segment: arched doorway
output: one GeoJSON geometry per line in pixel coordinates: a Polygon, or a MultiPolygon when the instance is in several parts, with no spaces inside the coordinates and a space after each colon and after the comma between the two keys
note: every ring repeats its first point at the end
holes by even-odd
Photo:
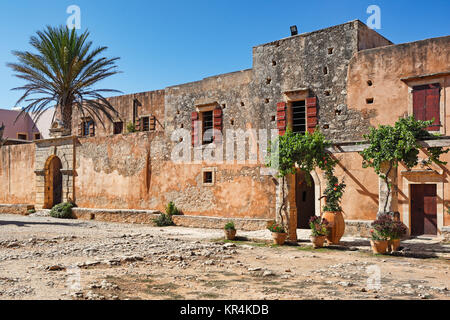
{"type": "Polygon", "coordinates": [[[62,165],[61,160],[57,156],[53,155],[47,159],[45,166],[45,190],[44,209],[51,209],[53,206],[62,202],[62,172],[61,174],[62,165]]]}
{"type": "Polygon", "coordinates": [[[305,229],[309,228],[309,221],[312,216],[315,216],[315,184],[313,178],[310,174],[300,170],[295,174],[295,188],[296,194],[295,198],[297,211],[297,228],[301,229],[305,229]],[[309,177],[309,185],[307,181],[306,175],[310,176],[309,177]]]}

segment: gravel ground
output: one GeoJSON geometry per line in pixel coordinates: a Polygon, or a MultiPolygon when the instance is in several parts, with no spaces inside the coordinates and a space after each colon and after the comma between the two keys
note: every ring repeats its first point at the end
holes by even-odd
{"type": "MultiPolygon", "coordinates": [[[[278,247],[259,242],[246,241],[224,242],[222,230],[212,230],[177,227],[160,228],[151,226],[72,220],[63,220],[42,216],[32,216],[0,215],[0,299],[237,299],[450,299],[450,261],[444,257],[427,259],[387,256],[374,256],[367,251],[358,250],[362,246],[353,239],[343,239],[353,246],[313,250],[306,241],[296,246],[278,247]]],[[[448,247],[433,242],[429,244],[413,240],[405,242],[410,249],[428,247],[435,251],[446,251],[448,247]]],[[[240,237],[270,239],[270,233],[266,230],[254,232],[237,232],[240,237]]]]}

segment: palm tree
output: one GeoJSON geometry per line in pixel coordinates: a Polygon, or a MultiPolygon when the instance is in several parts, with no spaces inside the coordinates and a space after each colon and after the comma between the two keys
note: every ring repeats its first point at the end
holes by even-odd
{"type": "Polygon", "coordinates": [[[78,36],[74,29],[70,30],[67,26],[53,27],[47,26],[44,31],[38,31],[37,35],[30,38],[30,45],[36,49],[37,53],[13,51],[13,55],[17,57],[19,63],[8,63],[7,65],[15,72],[15,76],[28,82],[23,86],[11,89],[25,91],[16,104],[26,103],[18,117],[27,113],[32,113],[35,123],[44,112],[56,105],[56,114],[64,129],[64,135],[70,135],[72,126],[72,111],[75,106],[84,118],[87,114],[93,118],[97,118],[104,127],[101,114],[111,121],[118,113],[110,103],[103,97],[103,93],[118,92],[118,90],[94,88],[98,82],[119,72],[115,63],[119,58],[108,59],[100,56],[108,47],[91,48],[93,43],[87,40],[89,34],[88,30],[78,36]]]}

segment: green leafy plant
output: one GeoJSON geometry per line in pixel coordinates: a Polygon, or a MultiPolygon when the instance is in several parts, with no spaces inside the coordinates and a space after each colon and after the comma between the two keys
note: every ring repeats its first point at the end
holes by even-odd
{"type": "Polygon", "coordinates": [[[74,206],[74,204],[69,202],[64,202],[66,203],[61,203],[54,206],[50,211],[50,216],[55,218],[66,219],[71,219],[73,218],[72,213],[72,209],[74,206]]]}
{"type": "Polygon", "coordinates": [[[319,216],[313,216],[309,221],[309,225],[311,229],[311,235],[316,237],[319,236],[324,236],[328,235],[329,231],[328,229],[329,227],[329,223],[326,219],[318,217],[319,216]]]}
{"type": "Polygon", "coordinates": [[[174,202],[170,201],[166,207],[166,214],[171,215],[181,215],[182,213],[176,206],[174,202]]]}
{"type": "Polygon", "coordinates": [[[324,192],[325,202],[325,206],[323,207],[323,211],[331,212],[335,212],[342,211],[342,209],[340,205],[346,185],[344,182],[339,182],[338,178],[333,174],[333,169],[329,169],[325,174],[327,181],[327,186],[324,192]]]}
{"type": "Polygon", "coordinates": [[[32,214],[36,212],[36,210],[34,209],[31,209],[27,210],[28,215],[29,214],[32,214]]]}
{"type": "Polygon", "coordinates": [[[232,221],[227,223],[226,223],[224,227],[225,230],[236,230],[235,227],[234,221],[233,223],[232,221]]]}
{"type": "Polygon", "coordinates": [[[272,224],[268,227],[269,232],[270,231],[276,233],[286,233],[285,228],[283,225],[275,223],[274,223],[272,224]]]}
{"type": "Polygon", "coordinates": [[[171,215],[163,213],[161,213],[157,218],[153,219],[154,224],[159,227],[167,226],[171,226],[175,224],[174,223],[171,215]]]}
{"type": "Polygon", "coordinates": [[[137,132],[137,130],[135,124],[133,122],[129,122],[127,125],[127,132],[130,133],[137,132]]]}
{"type": "MultiPolygon", "coordinates": [[[[435,120],[426,121],[416,120],[411,115],[410,117],[402,118],[397,121],[394,126],[386,125],[381,125],[377,128],[371,128],[369,134],[363,136],[368,140],[369,146],[360,153],[363,158],[363,168],[372,167],[378,176],[384,180],[388,189],[388,194],[383,208],[386,213],[388,201],[392,186],[389,181],[389,173],[398,167],[399,163],[403,163],[409,170],[418,164],[418,157],[421,147],[419,141],[428,138],[436,137],[426,130],[435,120]],[[384,164],[387,168],[383,169],[384,164]]],[[[445,150],[441,147],[431,147],[427,149],[429,158],[422,163],[425,165],[429,165],[433,162],[437,164],[447,164],[439,159],[441,155],[446,153],[450,150],[445,150]]]]}
{"type": "MultiPolygon", "coordinates": [[[[341,211],[340,203],[345,187],[345,183],[339,183],[337,178],[334,175],[334,168],[338,162],[327,149],[333,144],[327,140],[318,127],[313,133],[306,132],[303,134],[294,133],[289,128],[284,135],[277,138],[269,144],[269,149],[270,157],[266,160],[266,165],[278,170],[278,176],[282,178],[282,202],[279,210],[279,214],[283,227],[289,224],[289,216],[286,209],[285,180],[285,176],[289,174],[295,174],[298,168],[308,173],[317,168],[323,170],[329,186],[325,191],[326,205],[323,210],[330,211],[341,211]],[[285,211],[284,215],[281,213],[285,211]],[[338,185],[335,191],[336,185],[338,185]]],[[[309,173],[305,178],[308,185],[312,184],[309,173]]]]}

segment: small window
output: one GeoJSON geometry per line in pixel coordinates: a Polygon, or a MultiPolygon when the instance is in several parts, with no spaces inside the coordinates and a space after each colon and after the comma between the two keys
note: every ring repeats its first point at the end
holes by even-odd
{"type": "Polygon", "coordinates": [[[141,118],[142,124],[142,131],[150,131],[150,121],[149,117],[143,117],[141,118]]]}
{"type": "Polygon", "coordinates": [[[83,122],[83,136],[89,136],[92,129],[94,125],[94,123],[92,119],[86,120],[88,121],[83,122]]]}
{"type": "Polygon", "coordinates": [[[305,101],[303,100],[301,101],[297,101],[292,103],[292,131],[295,133],[305,133],[306,129],[306,108],[305,101]]]}
{"type": "Polygon", "coordinates": [[[28,140],[28,135],[23,133],[17,133],[17,139],[22,140],[28,140]]]}
{"type": "Polygon", "coordinates": [[[204,111],[206,112],[202,112],[202,128],[203,144],[209,144],[213,142],[213,131],[212,133],[213,125],[213,111],[204,111]]]}
{"type": "Polygon", "coordinates": [[[40,140],[41,138],[41,134],[39,133],[34,133],[34,140],[40,140]]]}
{"type": "Polygon", "coordinates": [[[113,134],[121,134],[123,131],[123,122],[114,122],[113,127],[114,125],[113,130],[113,134]]]}
{"type": "Polygon", "coordinates": [[[213,182],[213,172],[211,171],[204,171],[203,174],[203,183],[208,184],[212,184],[213,182]]]}

